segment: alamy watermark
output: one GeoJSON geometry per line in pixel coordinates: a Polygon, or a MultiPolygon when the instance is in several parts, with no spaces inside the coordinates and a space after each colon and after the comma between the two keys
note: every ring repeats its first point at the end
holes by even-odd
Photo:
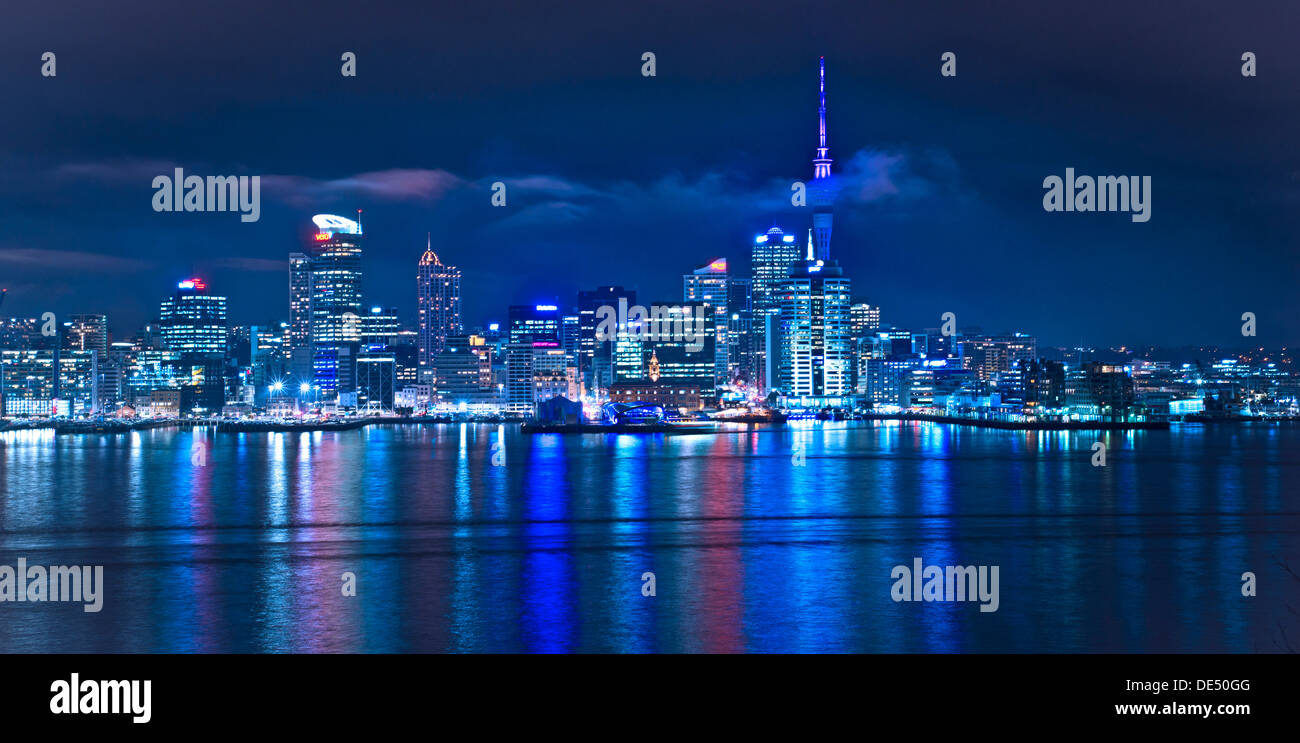
{"type": "Polygon", "coordinates": [[[0,565],[0,602],[84,602],[83,611],[97,614],[102,608],[103,566],[53,566],[33,565],[29,567],[25,558],[18,558],[16,568],[8,565],[0,565]]]}
{"type": "Polygon", "coordinates": [[[99,680],[89,679],[82,681],[78,673],[71,673],[69,681],[57,680],[51,684],[50,690],[53,694],[49,706],[52,714],[131,714],[133,723],[148,723],[151,719],[151,680],[99,680]]]}
{"type": "Polygon", "coordinates": [[[152,205],[154,212],[219,212],[223,211],[241,212],[241,222],[257,222],[260,217],[260,176],[210,176],[184,175],[183,169],[178,167],[174,172],[174,176],[160,175],[153,179],[152,186],[155,190],[152,205]]]}
{"type": "Polygon", "coordinates": [[[890,575],[895,581],[891,589],[891,596],[895,602],[910,601],[941,602],[962,601],[980,601],[980,612],[996,612],[999,607],[999,566],[923,566],[922,558],[915,556],[912,566],[900,565],[894,567],[890,575]]]}
{"type": "Polygon", "coordinates": [[[596,310],[597,324],[595,334],[597,342],[632,340],[647,342],[685,342],[687,352],[698,352],[703,349],[706,336],[714,330],[706,323],[706,309],[704,305],[651,305],[648,309],[640,304],[629,307],[626,298],[620,298],[617,308],[612,305],[603,305],[596,310]]]}
{"type": "Polygon", "coordinates": [[[1075,176],[1074,168],[1066,168],[1065,179],[1055,175],[1047,176],[1043,181],[1043,187],[1047,190],[1043,198],[1043,209],[1049,212],[1131,212],[1131,222],[1147,222],[1151,215],[1151,176],[1075,176]]]}

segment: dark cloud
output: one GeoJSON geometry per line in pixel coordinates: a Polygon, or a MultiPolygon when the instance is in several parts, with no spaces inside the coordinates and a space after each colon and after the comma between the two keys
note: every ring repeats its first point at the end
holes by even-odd
{"type": "Polygon", "coordinates": [[[136,271],[149,267],[150,263],[136,259],[82,251],[5,247],[0,249],[0,265],[13,274],[32,276],[42,274],[62,276],[66,271],[79,270],[113,273],[136,271]]]}
{"type": "Polygon", "coordinates": [[[1294,343],[1300,335],[1293,299],[1300,263],[1296,176],[1300,169],[1300,57],[1291,38],[1300,7],[1270,2],[1058,3],[687,2],[542,4],[512,0],[490,4],[345,3],[133,3],[128,7],[78,0],[13,6],[0,26],[0,98],[15,103],[0,120],[0,213],[7,247],[0,247],[0,284],[13,288],[5,310],[111,311],[119,333],[147,319],[180,275],[206,270],[231,298],[234,320],[264,322],[287,314],[286,275],[271,268],[301,246],[314,212],[366,210],[366,299],[414,313],[413,266],[430,232],[441,257],[463,268],[467,323],[502,318],[506,304],[616,282],[669,298],[680,292],[680,275],[720,255],[743,272],[752,236],[775,223],[802,234],[808,214],[789,205],[790,182],[809,178],[816,133],[816,59],[827,57],[831,152],[842,188],[834,246],[861,295],[883,306],[887,321],[924,327],[948,309],[975,325],[1030,331],[1056,343],[1231,342],[1247,309],[1260,316],[1260,342],[1294,343]],[[1153,221],[1139,226],[1110,214],[1046,214],[1041,210],[1042,178],[1073,166],[1082,172],[1152,175],[1153,221]],[[262,219],[250,225],[223,215],[152,213],[149,182],[179,165],[191,174],[263,175],[262,219]],[[39,77],[40,53],[58,52],[59,77],[39,77]],[[958,78],[939,77],[940,53],[958,54],[958,78]],[[343,50],[358,53],[358,77],[338,75],[343,50]],[[1243,50],[1258,54],[1259,77],[1240,77],[1243,50]],[[509,207],[491,207],[491,183],[507,183],[509,207]],[[642,52],[657,53],[657,77],[640,76],[642,52]]]}

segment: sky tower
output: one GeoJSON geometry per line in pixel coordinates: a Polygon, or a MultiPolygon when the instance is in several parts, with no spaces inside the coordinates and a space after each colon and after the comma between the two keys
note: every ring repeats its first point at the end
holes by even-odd
{"type": "Polygon", "coordinates": [[[825,75],[825,61],[823,56],[820,61],[819,104],[819,141],[814,160],[814,179],[810,190],[813,208],[813,227],[816,258],[825,261],[829,260],[833,217],[832,210],[837,191],[831,173],[831,162],[827,140],[825,75]]]}

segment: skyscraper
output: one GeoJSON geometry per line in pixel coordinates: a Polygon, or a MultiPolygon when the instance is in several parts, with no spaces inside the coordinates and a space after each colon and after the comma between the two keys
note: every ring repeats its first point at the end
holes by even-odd
{"type": "Polygon", "coordinates": [[[636,306],[636,291],[619,286],[601,286],[594,290],[578,292],[579,342],[577,361],[581,381],[588,392],[593,393],[599,389],[607,389],[613,382],[612,339],[598,340],[596,336],[598,309],[603,306],[615,308],[620,307],[620,300],[626,300],[627,307],[636,306]]]}
{"type": "Polygon", "coordinates": [[[321,398],[326,399],[355,392],[355,360],[360,341],[362,301],[361,296],[361,279],[362,229],[360,223],[343,217],[322,214],[312,217],[319,231],[315,234],[310,264],[310,329],[313,354],[313,380],[319,386],[321,398]]]}
{"type": "Polygon", "coordinates": [[[448,336],[441,352],[433,360],[437,393],[441,403],[458,404],[500,404],[501,396],[492,383],[493,348],[480,335],[448,336]]]}
{"type": "Polygon", "coordinates": [[[515,305],[508,308],[509,325],[508,330],[508,343],[526,342],[539,343],[558,347],[560,343],[561,316],[556,305],[515,305]]]}
{"type": "Polygon", "coordinates": [[[181,412],[198,409],[207,412],[219,412],[225,401],[225,359],[228,347],[227,297],[208,294],[207,286],[201,279],[193,278],[179,282],[177,291],[161,303],[159,321],[163,346],[179,361],[174,383],[181,388],[180,402],[181,412]]]}
{"type": "MultiPolygon", "coordinates": [[[[729,322],[728,305],[728,284],[727,262],[725,258],[719,258],[683,277],[683,300],[687,302],[707,302],[712,309],[714,322],[716,347],[715,360],[715,387],[730,383],[728,347],[728,326],[729,322]]],[[[709,391],[705,391],[706,396],[710,396],[709,391]]]]}
{"type": "Polygon", "coordinates": [[[855,339],[873,335],[880,328],[880,310],[879,306],[874,307],[865,302],[855,302],[850,309],[851,331],[855,339]]]}
{"type": "Polygon", "coordinates": [[[773,226],[766,234],[757,235],[751,248],[751,289],[754,337],[753,346],[756,388],[764,392],[775,383],[769,379],[768,369],[776,360],[769,361],[769,337],[778,331],[777,323],[780,306],[779,291],[781,284],[787,279],[790,266],[802,259],[803,255],[793,235],[786,235],[781,228],[773,226]]]}
{"type": "Polygon", "coordinates": [[[363,315],[361,319],[361,343],[368,346],[372,345],[395,346],[401,330],[397,307],[390,307],[372,306],[367,314],[363,315]]]}
{"type": "Polygon", "coordinates": [[[534,378],[536,363],[553,350],[563,355],[561,344],[561,316],[557,306],[552,304],[510,306],[508,310],[509,322],[506,352],[507,385],[506,394],[506,408],[512,412],[525,413],[532,412],[536,393],[534,378]]]}
{"type": "Polygon", "coordinates": [[[107,358],[109,341],[106,316],[102,314],[73,314],[65,324],[64,342],[67,348],[74,350],[96,350],[101,362],[107,358]]]}
{"type": "Polygon", "coordinates": [[[227,350],[227,297],[208,294],[206,283],[196,277],[179,282],[176,292],[162,301],[159,316],[163,343],[167,349],[193,358],[215,356],[223,359],[227,350]]]}
{"type": "Polygon", "coordinates": [[[754,363],[755,359],[752,295],[752,279],[731,276],[728,287],[728,351],[729,373],[732,380],[742,380],[751,390],[759,377],[754,363]]]}
{"type": "Polygon", "coordinates": [[[792,267],[781,291],[779,388],[792,407],[842,406],[847,402],[844,398],[852,393],[852,347],[850,327],[850,282],[836,261],[814,258],[813,240],[810,235],[807,258],[792,267]]]}
{"type": "Polygon", "coordinates": [[[431,248],[431,234],[426,249],[418,262],[417,283],[420,378],[422,382],[431,382],[432,370],[432,361],[441,351],[448,337],[462,335],[460,282],[462,273],[456,267],[443,264],[431,248]]]}
{"type": "Polygon", "coordinates": [[[312,378],[311,365],[312,354],[311,337],[311,259],[307,254],[299,252],[289,254],[289,312],[288,345],[287,352],[293,373],[298,380],[307,381],[312,378]]]}

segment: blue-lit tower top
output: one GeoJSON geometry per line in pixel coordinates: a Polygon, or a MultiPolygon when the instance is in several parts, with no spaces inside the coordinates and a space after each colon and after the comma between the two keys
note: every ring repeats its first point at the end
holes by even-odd
{"type": "Polygon", "coordinates": [[[816,156],[813,161],[814,167],[814,180],[830,178],[830,171],[832,160],[828,154],[826,114],[825,75],[825,62],[823,56],[820,61],[819,104],[819,145],[816,151],[816,156]]]}
{"type": "Polygon", "coordinates": [[[823,56],[820,61],[819,96],[819,140],[814,161],[814,179],[810,189],[813,212],[813,228],[816,258],[825,261],[830,259],[830,247],[833,221],[832,210],[838,188],[831,175],[831,161],[827,139],[825,76],[825,61],[823,56]]]}

